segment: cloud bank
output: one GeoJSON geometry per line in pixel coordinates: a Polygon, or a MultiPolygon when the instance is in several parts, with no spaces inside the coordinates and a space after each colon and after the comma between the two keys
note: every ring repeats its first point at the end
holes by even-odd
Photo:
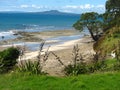
{"type": "MultiPolygon", "coordinates": [[[[104,13],[105,9],[105,6],[103,5],[93,5],[89,4],[79,5],[69,5],[61,6],[57,7],[59,6],[53,6],[55,7],[51,6],[40,5],[30,4],[32,5],[24,4],[20,4],[22,5],[14,6],[16,5],[12,6],[9,6],[9,8],[9,12],[10,10],[13,11],[29,11],[27,12],[31,11],[32,13],[32,11],[37,12],[42,11],[53,10],[57,10],[65,12],[79,13],[90,12],[94,12],[92,11],[100,13],[104,13]]],[[[8,9],[4,8],[6,7],[1,7],[5,9],[4,10],[6,9],[7,11],[8,9]]]]}

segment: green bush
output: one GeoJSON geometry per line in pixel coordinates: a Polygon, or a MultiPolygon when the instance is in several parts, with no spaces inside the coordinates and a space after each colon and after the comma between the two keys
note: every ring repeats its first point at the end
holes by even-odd
{"type": "MultiPolygon", "coordinates": [[[[95,62],[88,65],[84,63],[79,63],[75,65],[70,65],[66,66],[64,70],[66,75],[75,75],[84,74],[93,73],[99,71],[105,71],[107,66],[108,65],[104,62],[106,61],[97,61],[99,62],[95,62]]],[[[120,66],[119,65],[119,67],[120,67],[120,66]]]]}
{"type": "Polygon", "coordinates": [[[114,70],[116,71],[120,71],[120,63],[118,62],[116,62],[113,67],[114,70]]]}
{"type": "Polygon", "coordinates": [[[98,61],[91,64],[87,66],[88,68],[89,73],[92,73],[96,71],[104,71],[106,69],[107,65],[104,60],[102,61],[98,61]]]}
{"type": "Polygon", "coordinates": [[[82,64],[81,63],[74,65],[70,65],[66,66],[64,70],[66,75],[75,75],[84,74],[88,72],[87,69],[87,68],[86,64],[82,64]]]}
{"type": "Polygon", "coordinates": [[[0,53],[0,73],[5,73],[12,69],[15,65],[17,63],[16,59],[18,58],[20,53],[18,49],[16,48],[10,47],[12,48],[9,48],[1,52],[0,53]]]}
{"type": "Polygon", "coordinates": [[[23,72],[31,74],[29,75],[34,74],[43,74],[41,65],[39,61],[33,61],[27,60],[29,61],[20,62],[20,64],[18,66],[18,72],[23,72]]]}

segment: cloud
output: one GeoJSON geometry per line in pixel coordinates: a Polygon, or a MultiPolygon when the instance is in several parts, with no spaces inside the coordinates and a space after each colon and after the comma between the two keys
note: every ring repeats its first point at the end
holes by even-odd
{"type": "Polygon", "coordinates": [[[87,4],[83,5],[67,5],[62,8],[67,11],[68,10],[69,11],[70,10],[74,12],[81,12],[81,13],[94,11],[95,12],[101,12],[99,13],[103,12],[102,13],[105,11],[105,6],[103,5],[94,5],[90,4],[87,4]]]}
{"type": "MultiPolygon", "coordinates": [[[[20,8],[33,8],[33,9],[42,9],[42,8],[46,8],[46,6],[38,6],[38,5],[34,5],[33,3],[32,5],[20,5],[20,6],[18,6],[18,7],[20,7],[20,8]]],[[[14,6],[15,7],[15,6],[14,6]]],[[[17,6],[16,7],[17,7],[17,6]]]]}
{"type": "Polygon", "coordinates": [[[20,5],[21,8],[28,8],[30,6],[28,5],[20,5]]]}
{"type": "Polygon", "coordinates": [[[104,8],[106,6],[102,5],[97,5],[97,6],[89,4],[84,4],[86,5],[78,5],[80,6],[74,5],[67,5],[62,8],[71,9],[85,9],[98,8],[104,8]]]}
{"type": "Polygon", "coordinates": [[[98,5],[95,7],[100,8],[105,8],[105,5],[98,5]]]}
{"type": "Polygon", "coordinates": [[[31,4],[31,7],[36,9],[45,8],[42,6],[38,6],[33,4],[32,6],[31,4]]]}
{"type": "Polygon", "coordinates": [[[88,9],[96,7],[94,5],[86,4],[84,5],[78,5],[80,6],[72,5],[67,5],[62,8],[71,9],[88,9]]]}
{"type": "Polygon", "coordinates": [[[73,13],[71,10],[62,10],[62,12],[73,13]]]}

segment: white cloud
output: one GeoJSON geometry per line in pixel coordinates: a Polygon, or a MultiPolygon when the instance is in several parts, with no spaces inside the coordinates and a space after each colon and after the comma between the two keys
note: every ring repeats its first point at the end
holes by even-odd
{"type": "MultiPolygon", "coordinates": [[[[37,9],[46,8],[46,6],[40,6],[32,4],[33,5],[20,5],[19,8],[30,8],[37,9]]],[[[16,7],[18,7],[17,5],[16,7]]],[[[14,7],[15,7],[15,6],[14,5],[14,7]]]]}
{"type": "Polygon", "coordinates": [[[30,6],[33,8],[39,9],[44,7],[42,6],[38,6],[33,4],[33,5],[30,6]]]}
{"type": "Polygon", "coordinates": [[[28,5],[20,5],[21,8],[28,8],[30,6],[28,5]]]}
{"type": "Polygon", "coordinates": [[[94,8],[94,5],[86,4],[83,6],[86,10],[87,9],[94,8]]]}
{"type": "Polygon", "coordinates": [[[70,8],[74,9],[78,8],[78,6],[72,5],[67,5],[64,7],[62,8],[70,8]]]}
{"type": "Polygon", "coordinates": [[[75,12],[79,12],[83,13],[86,12],[90,12],[95,11],[93,12],[103,13],[105,10],[105,6],[103,5],[94,5],[90,4],[87,4],[83,5],[67,5],[62,8],[63,10],[67,10],[70,11],[68,10],[75,12]]]}
{"type": "Polygon", "coordinates": [[[62,12],[72,13],[72,11],[70,10],[62,10],[62,12]]]}
{"type": "Polygon", "coordinates": [[[100,8],[105,8],[105,6],[103,5],[98,5],[95,7],[100,8]]]}
{"type": "Polygon", "coordinates": [[[86,4],[84,5],[78,5],[80,6],[72,5],[67,5],[62,8],[73,9],[88,9],[96,7],[94,5],[86,4]]]}

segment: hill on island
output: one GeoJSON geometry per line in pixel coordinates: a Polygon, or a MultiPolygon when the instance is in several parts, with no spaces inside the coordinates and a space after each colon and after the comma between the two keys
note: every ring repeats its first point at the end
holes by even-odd
{"type": "Polygon", "coordinates": [[[51,11],[47,11],[37,12],[26,12],[14,11],[8,11],[0,12],[1,13],[24,13],[33,14],[37,14],[50,15],[81,15],[79,14],[72,13],[57,11],[59,10],[49,10],[51,11]]]}
{"type": "Polygon", "coordinates": [[[57,10],[50,10],[50,11],[38,12],[36,13],[44,14],[57,15],[80,15],[78,14],[73,13],[61,12],[57,10]]]}

